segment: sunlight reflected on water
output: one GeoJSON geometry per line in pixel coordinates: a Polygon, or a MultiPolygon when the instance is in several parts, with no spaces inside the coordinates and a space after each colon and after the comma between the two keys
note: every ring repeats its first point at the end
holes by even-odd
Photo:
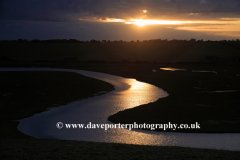
{"type": "Polygon", "coordinates": [[[163,70],[174,71],[181,70],[185,70],[187,69],[182,69],[167,67],[169,68],[159,68],[163,70]]]}
{"type": "Polygon", "coordinates": [[[136,129],[132,130],[115,128],[106,130],[102,129],[68,129],[64,128],[60,129],[56,129],[56,123],[61,122],[64,124],[83,124],[87,125],[90,121],[93,124],[113,124],[107,120],[109,116],[123,110],[135,107],[139,105],[150,103],[164,97],[168,96],[167,92],[153,85],[134,80],[106,74],[93,72],[76,70],[40,68],[16,69],[9,69],[5,68],[0,71],[66,71],[73,72],[108,82],[114,85],[115,90],[104,95],[98,96],[92,98],[74,102],[68,105],[57,108],[54,108],[48,111],[21,120],[18,129],[22,132],[37,138],[46,139],[53,139],[76,140],[84,141],[105,142],[145,145],[170,146],[178,146],[198,148],[206,148],[232,150],[240,150],[240,134],[195,134],[177,133],[146,131],[136,129]]]}

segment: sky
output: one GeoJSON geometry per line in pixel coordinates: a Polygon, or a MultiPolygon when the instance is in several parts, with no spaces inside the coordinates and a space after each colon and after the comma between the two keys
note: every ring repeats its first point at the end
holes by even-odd
{"type": "Polygon", "coordinates": [[[207,40],[225,40],[240,39],[240,0],[0,0],[0,40],[25,39],[31,40],[34,39],[68,39],[89,40],[93,39],[98,40],[123,40],[127,41],[134,40],[167,39],[189,39],[193,38],[207,40]]]}

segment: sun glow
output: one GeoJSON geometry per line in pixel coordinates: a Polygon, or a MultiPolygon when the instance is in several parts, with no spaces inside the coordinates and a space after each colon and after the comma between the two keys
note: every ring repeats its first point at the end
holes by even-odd
{"type": "Polygon", "coordinates": [[[166,25],[168,29],[169,28],[174,28],[178,30],[201,31],[199,32],[214,32],[219,35],[227,35],[233,37],[239,37],[240,33],[240,28],[239,30],[240,23],[240,19],[238,18],[231,19],[225,18],[220,19],[222,20],[216,21],[217,20],[209,21],[194,21],[168,20],[159,20],[143,19],[145,18],[139,19],[122,19],[110,18],[106,18],[104,19],[100,19],[97,21],[106,22],[115,22],[135,25],[139,27],[142,27],[150,25],[166,25]]]}
{"type": "Polygon", "coordinates": [[[174,25],[186,23],[194,23],[191,21],[175,21],[159,20],[151,20],[137,19],[133,19],[124,23],[129,24],[133,24],[137,25],[141,27],[141,26],[150,25],[158,25],[160,24],[165,25],[163,24],[168,25],[166,24],[174,25]]]}
{"type": "Polygon", "coordinates": [[[105,20],[100,19],[99,21],[104,22],[124,22],[126,24],[134,24],[138,26],[153,25],[174,25],[186,23],[196,23],[192,21],[175,21],[161,20],[157,20],[141,19],[133,19],[129,20],[119,19],[110,18],[106,18],[105,20]]]}
{"type": "MultiPolygon", "coordinates": [[[[215,21],[182,21],[166,20],[158,20],[142,19],[132,19],[128,20],[122,19],[108,18],[104,19],[106,20],[99,19],[99,21],[104,22],[122,22],[126,24],[134,24],[141,27],[143,26],[150,25],[171,25],[188,24],[216,24],[219,22],[215,21]]],[[[224,21],[219,21],[222,22],[224,21]]]]}
{"type": "Polygon", "coordinates": [[[109,22],[125,22],[125,20],[121,19],[107,18],[106,21],[109,22]]]}

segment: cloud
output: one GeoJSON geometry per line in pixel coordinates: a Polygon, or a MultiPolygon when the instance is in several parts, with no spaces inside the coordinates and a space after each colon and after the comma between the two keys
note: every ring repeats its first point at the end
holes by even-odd
{"type": "Polygon", "coordinates": [[[240,13],[240,1],[238,0],[191,0],[50,0],[0,0],[1,12],[0,20],[24,20],[47,21],[78,21],[78,19],[107,18],[116,18],[121,19],[140,18],[142,15],[141,10],[147,10],[147,18],[162,19],[216,19],[224,17],[227,18],[235,17],[239,17],[240,13]],[[199,13],[195,16],[190,16],[191,13],[199,13]]]}
{"type": "Polygon", "coordinates": [[[211,35],[201,32],[194,32],[183,30],[177,30],[172,28],[168,28],[163,26],[149,26],[149,28],[139,28],[134,25],[128,25],[112,23],[109,24],[105,23],[89,22],[85,21],[73,22],[53,22],[33,21],[35,22],[27,21],[5,21],[0,24],[0,40],[25,39],[31,40],[34,39],[43,39],[41,40],[50,39],[68,39],[89,40],[93,39],[100,40],[124,40],[129,41],[134,40],[134,41],[138,40],[161,39],[190,39],[192,38],[208,40],[208,39],[215,40],[227,39],[231,39],[233,37],[227,37],[227,34],[222,36],[224,32],[220,32],[219,36],[211,35]]]}

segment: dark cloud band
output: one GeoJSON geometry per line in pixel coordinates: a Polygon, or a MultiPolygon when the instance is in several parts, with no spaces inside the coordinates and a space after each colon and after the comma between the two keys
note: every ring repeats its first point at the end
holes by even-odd
{"type": "Polygon", "coordinates": [[[210,19],[214,19],[223,17],[223,13],[225,18],[236,17],[240,15],[240,1],[238,0],[177,0],[50,0],[4,0],[0,1],[1,10],[0,19],[3,20],[23,20],[46,21],[78,21],[78,19],[107,18],[116,18],[123,19],[134,18],[138,18],[142,16],[141,10],[148,10],[147,14],[147,18],[164,19],[162,18],[179,19],[196,19],[201,18],[202,14],[206,18],[210,19]]]}

